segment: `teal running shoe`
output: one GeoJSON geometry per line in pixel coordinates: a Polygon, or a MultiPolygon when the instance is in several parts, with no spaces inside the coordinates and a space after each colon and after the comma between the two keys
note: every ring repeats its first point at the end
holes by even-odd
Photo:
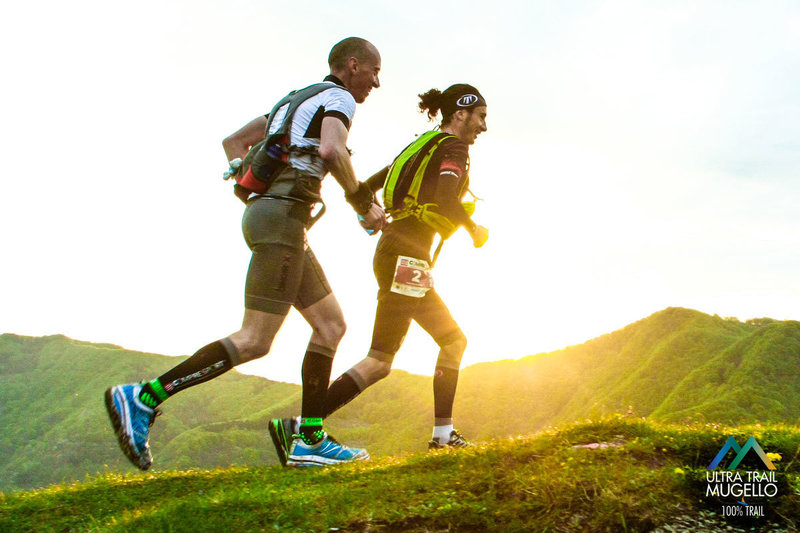
{"type": "Polygon", "coordinates": [[[127,384],[109,388],[105,392],[105,404],[120,447],[128,459],[138,468],[144,471],[150,468],[152,461],[149,444],[149,429],[159,411],[145,405],[139,400],[140,384],[127,384]]]}
{"type": "Polygon", "coordinates": [[[448,448],[459,448],[472,447],[475,445],[468,441],[459,433],[454,429],[450,434],[449,440],[446,442],[440,442],[440,438],[434,438],[428,442],[428,449],[430,450],[448,448]]]}
{"type": "Polygon", "coordinates": [[[279,459],[282,466],[287,466],[288,455],[293,439],[293,435],[297,432],[295,429],[296,423],[296,419],[290,418],[272,419],[269,423],[269,433],[279,459]]]}
{"type": "Polygon", "coordinates": [[[342,463],[370,459],[367,450],[355,448],[350,448],[335,441],[331,436],[326,434],[322,441],[316,444],[312,445],[305,444],[300,438],[294,438],[291,445],[287,460],[287,465],[300,467],[309,466],[324,466],[342,463]]]}

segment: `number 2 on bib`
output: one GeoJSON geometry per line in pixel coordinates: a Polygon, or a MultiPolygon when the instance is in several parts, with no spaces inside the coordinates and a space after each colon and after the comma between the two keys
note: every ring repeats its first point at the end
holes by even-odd
{"type": "Polygon", "coordinates": [[[398,256],[394,277],[391,289],[392,292],[412,297],[421,298],[433,287],[433,279],[430,267],[427,261],[405,256],[398,256]]]}

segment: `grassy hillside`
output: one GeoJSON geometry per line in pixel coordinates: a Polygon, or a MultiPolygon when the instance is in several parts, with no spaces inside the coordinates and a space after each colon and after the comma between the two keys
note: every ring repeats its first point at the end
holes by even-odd
{"type": "MultiPolygon", "coordinates": [[[[129,382],[160,374],[175,363],[174,358],[128,351],[115,346],[84,343],[57,336],[36,339],[3,334],[0,339],[0,425],[3,429],[0,439],[0,490],[34,487],[65,480],[82,479],[86,474],[106,471],[128,471],[131,467],[116,446],[103,402],[103,390],[116,382],[129,382]]],[[[299,407],[299,386],[230,373],[206,385],[199,393],[177,396],[166,406],[169,416],[160,416],[151,433],[157,443],[159,467],[164,468],[214,467],[236,464],[268,464],[275,461],[273,452],[264,446],[262,428],[269,414],[295,412],[299,407]]]]}
{"type": "Polygon", "coordinates": [[[664,425],[615,416],[598,422],[571,425],[530,436],[488,442],[474,449],[374,459],[366,462],[323,469],[239,468],[138,475],[106,475],[81,483],[25,493],[0,494],[0,530],[9,532],[76,531],[112,532],[119,531],[253,531],[354,532],[501,531],[505,532],[706,531],[754,531],[795,531],[800,513],[800,429],[781,425],[742,427],[664,425]],[[741,441],[754,434],[766,451],[783,456],[776,461],[779,493],[765,502],[766,516],[736,520],[721,517],[722,501],[705,495],[705,469],[729,435],[741,441]],[[613,443],[608,448],[588,449],[580,446],[590,443],[613,443]]]}
{"type": "MultiPolygon", "coordinates": [[[[671,308],[584,344],[517,360],[480,364],[462,369],[455,409],[456,425],[470,438],[482,440],[529,433],[546,427],[631,410],[638,416],[660,421],[706,421],[731,424],[763,422],[800,422],[800,322],[781,322],[765,319],[742,323],[685,309],[671,308]]],[[[138,380],[159,374],[173,365],[176,359],[128,351],[118,347],[74,341],[60,336],[33,339],[6,334],[0,337],[0,465],[0,490],[41,487],[51,483],[80,479],[98,472],[128,472],[133,470],[118,450],[103,408],[102,391],[111,384],[138,380]]],[[[274,382],[233,372],[185,392],[167,402],[151,433],[156,470],[274,464],[276,459],[266,432],[268,418],[298,413],[301,389],[296,385],[274,382]]],[[[325,426],[344,442],[368,448],[373,457],[423,451],[430,434],[433,408],[431,378],[395,371],[329,419],[325,426]]]]}

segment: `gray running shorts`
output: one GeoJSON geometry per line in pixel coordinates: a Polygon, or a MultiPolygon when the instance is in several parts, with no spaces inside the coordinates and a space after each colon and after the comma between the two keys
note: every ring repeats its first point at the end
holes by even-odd
{"type": "Polygon", "coordinates": [[[242,223],[244,238],[252,253],[245,286],[245,308],[277,314],[286,315],[291,306],[303,309],[317,302],[332,292],[322,269],[306,241],[305,232],[311,209],[310,204],[289,200],[260,197],[248,200],[242,223]]]}

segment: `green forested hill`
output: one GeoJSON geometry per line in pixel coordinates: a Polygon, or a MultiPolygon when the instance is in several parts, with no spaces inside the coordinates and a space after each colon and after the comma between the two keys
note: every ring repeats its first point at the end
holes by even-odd
{"type": "MultiPolygon", "coordinates": [[[[667,421],[697,420],[735,424],[770,421],[798,424],[800,413],[800,322],[762,319],[745,323],[672,307],[600,338],[551,353],[467,367],[462,371],[455,410],[456,424],[470,438],[478,440],[531,433],[544,427],[618,412],[667,421]]],[[[129,471],[133,469],[119,452],[104,411],[102,392],[112,382],[134,381],[163,372],[174,364],[173,358],[128,351],[118,347],[74,341],[62,336],[39,338],[2,335],[0,345],[0,490],[37,487],[104,471],[129,471]]],[[[301,387],[231,372],[225,376],[176,396],[164,405],[164,414],[153,427],[151,439],[155,460],[154,470],[270,464],[276,461],[266,434],[267,419],[298,413],[301,387]]],[[[332,417],[326,426],[346,443],[367,446],[372,455],[393,455],[424,450],[432,421],[432,378],[395,371],[332,417]]]]}
{"type": "MultiPolygon", "coordinates": [[[[62,336],[37,338],[3,335],[0,341],[0,490],[36,487],[64,480],[81,479],[87,474],[105,471],[128,471],[131,467],[117,448],[104,407],[103,392],[111,383],[136,381],[163,372],[175,363],[175,358],[128,351],[115,346],[74,341],[62,336]]],[[[153,427],[152,437],[157,443],[158,463],[161,468],[186,468],[204,465],[257,464],[274,461],[273,452],[263,445],[262,422],[274,413],[291,413],[299,407],[300,389],[297,385],[274,382],[231,372],[192,394],[177,396],[165,407],[170,415],[161,417],[153,427]]]]}
{"type": "Polygon", "coordinates": [[[668,421],[698,420],[733,424],[773,421],[800,423],[800,322],[763,319],[743,323],[681,308],[670,308],[621,329],[578,346],[517,360],[476,365],[463,369],[457,406],[460,426],[469,434],[487,438],[496,431],[502,434],[524,433],[529,429],[618,412],[668,421]],[[492,420],[487,433],[486,420],[492,420]]]}

